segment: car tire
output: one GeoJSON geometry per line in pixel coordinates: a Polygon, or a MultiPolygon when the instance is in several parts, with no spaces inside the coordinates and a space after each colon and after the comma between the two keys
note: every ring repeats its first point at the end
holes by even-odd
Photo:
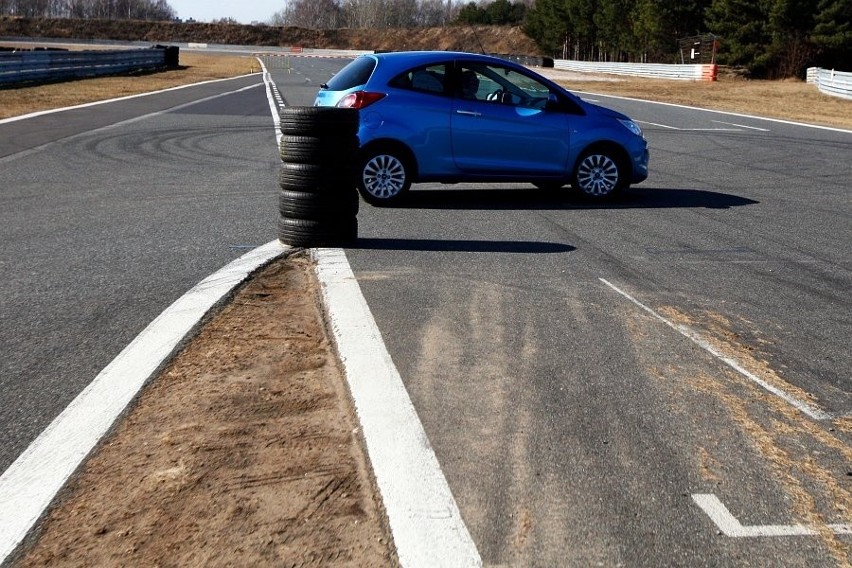
{"type": "Polygon", "coordinates": [[[412,181],[413,169],[408,159],[398,149],[378,148],[363,151],[357,163],[357,187],[365,201],[373,205],[382,206],[392,205],[401,202],[410,188],[412,181]]]}
{"type": "Polygon", "coordinates": [[[282,190],[279,196],[279,211],[282,216],[295,219],[324,220],[328,219],[339,220],[345,217],[355,217],[359,211],[360,201],[357,190],[353,187],[348,190],[324,193],[282,190]]]}
{"type": "Polygon", "coordinates": [[[306,192],[336,192],[355,186],[351,167],[337,167],[333,168],[326,165],[284,162],[281,166],[279,177],[279,184],[282,190],[306,192]]]}
{"type": "Polygon", "coordinates": [[[300,219],[281,216],[278,222],[279,240],[284,244],[296,247],[333,247],[349,245],[357,241],[358,223],[356,216],[337,219],[300,219]]]}
{"type": "Polygon", "coordinates": [[[280,155],[283,162],[297,163],[318,164],[337,166],[341,163],[351,164],[357,154],[358,146],[358,139],[356,135],[337,137],[326,136],[322,137],[298,135],[282,135],[280,147],[280,155]]]}
{"type": "Polygon", "coordinates": [[[602,199],[610,197],[620,191],[625,186],[625,172],[618,155],[611,150],[605,148],[589,150],[583,153],[577,163],[572,178],[572,187],[582,195],[591,199],[602,199]]]}
{"type": "Polygon", "coordinates": [[[359,114],[357,110],[353,109],[330,107],[316,107],[295,106],[281,108],[279,112],[281,133],[286,135],[315,136],[335,135],[345,137],[357,134],[359,123],[359,114]]]}

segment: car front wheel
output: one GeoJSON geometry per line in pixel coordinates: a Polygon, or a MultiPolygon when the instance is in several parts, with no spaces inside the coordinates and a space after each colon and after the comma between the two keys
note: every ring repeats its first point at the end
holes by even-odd
{"type": "Polygon", "coordinates": [[[395,150],[388,150],[378,149],[365,152],[361,160],[358,175],[358,184],[359,190],[366,201],[375,205],[388,205],[401,200],[410,187],[411,183],[411,171],[405,159],[395,150]]]}
{"type": "Polygon", "coordinates": [[[617,158],[609,151],[604,149],[589,151],[582,155],[576,167],[572,182],[573,187],[585,196],[598,199],[608,197],[622,188],[624,184],[624,174],[617,158]]]}

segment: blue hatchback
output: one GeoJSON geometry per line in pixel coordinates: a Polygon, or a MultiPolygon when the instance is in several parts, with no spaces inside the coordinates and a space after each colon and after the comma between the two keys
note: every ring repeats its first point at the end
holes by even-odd
{"type": "Polygon", "coordinates": [[[529,182],[541,188],[559,188],[569,184],[584,195],[594,198],[604,198],[631,184],[643,181],[648,175],[648,153],[646,140],[637,124],[623,114],[587,102],[527,68],[500,58],[474,54],[449,52],[396,52],[359,56],[328,81],[317,94],[315,105],[360,109],[358,185],[363,198],[374,205],[389,204],[403,197],[414,182],[529,182]]]}

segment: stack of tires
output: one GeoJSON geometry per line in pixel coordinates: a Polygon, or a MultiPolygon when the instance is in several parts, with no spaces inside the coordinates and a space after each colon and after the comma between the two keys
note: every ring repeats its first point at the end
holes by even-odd
{"type": "Polygon", "coordinates": [[[279,220],[279,239],[284,244],[300,247],[325,247],[349,245],[357,239],[357,218],[359,199],[354,176],[355,162],[359,145],[357,135],[359,117],[357,110],[327,107],[285,107],[280,112],[282,137],[280,148],[282,163],[280,175],[279,220]]]}

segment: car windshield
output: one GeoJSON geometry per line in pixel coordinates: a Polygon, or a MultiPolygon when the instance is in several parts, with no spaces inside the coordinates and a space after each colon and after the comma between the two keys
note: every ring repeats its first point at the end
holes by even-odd
{"type": "Polygon", "coordinates": [[[376,64],[376,60],[371,57],[358,57],[346,66],[326,83],[330,91],[342,91],[365,85],[375,68],[376,64]]]}

